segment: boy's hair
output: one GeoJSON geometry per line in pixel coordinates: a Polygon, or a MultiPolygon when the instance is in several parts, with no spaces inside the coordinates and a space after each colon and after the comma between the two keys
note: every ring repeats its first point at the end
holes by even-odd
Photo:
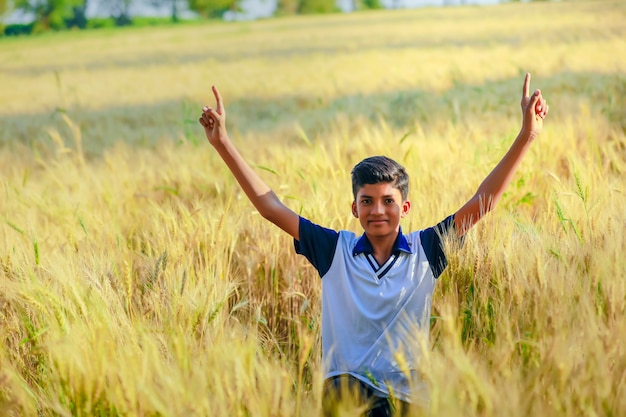
{"type": "Polygon", "coordinates": [[[404,167],[399,164],[395,161],[385,156],[373,156],[365,159],[358,163],[353,169],[351,173],[353,195],[355,200],[360,188],[367,184],[375,184],[383,182],[389,182],[392,186],[400,191],[403,201],[407,200],[408,192],[409,177],[404,167]]]}

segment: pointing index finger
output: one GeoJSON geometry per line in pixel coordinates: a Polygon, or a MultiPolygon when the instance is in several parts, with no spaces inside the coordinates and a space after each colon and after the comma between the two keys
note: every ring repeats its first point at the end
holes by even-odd
{"type": "Polygon", "coordinates": [[[526,73],[526,74],[523,87],[522,98],[526,98],[529,97],[530,85],[531,74],[530,73],[526,73]]]}
{"type": "Polygon", "coordinates": [[[216,101],[216,109],[217,113],[221,115],[224,113],[224,109],[221,96],[217,88],[218,87],[213,86],[212,88],[216,101]]]}

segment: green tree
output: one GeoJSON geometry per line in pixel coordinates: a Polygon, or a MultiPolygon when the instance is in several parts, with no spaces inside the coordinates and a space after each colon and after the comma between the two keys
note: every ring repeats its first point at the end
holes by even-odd
{"type": "Polygon", "coordinates": [[[238,6],[238,0],[189,0],[189,8],[194,11],[205,17],[221,17],[225,11],[232,10],[236,10],[238,6]]]}
{"type": "Polygon", "coordinates": [[[300,0],[299,2],[298,13],[303,14],[317,14],[332,13],[337,11],[338,9],[336,5],[335,0],[300,0]]]}
{"type": "Polygon", "coordinates": [[[34,15],[34,24],[33,31],[38,32],[53,29],[58,30],[66,27],[66,20],[74,16],[74,7],[81,7],[85,2],[85,0],[15,0],[15,8],[34,15]]]}
{"type": "Polygon", "coordinates": [[[4,28],[5,30],[4,21],[4,15],[7,13],[8,9],[8,5],[7,0],[0,0],[0,37],[4,35],[4,28]]]}
{"type": "MultiPolygon", "coordinates": [[[[362,4],[364,8],[369,9],[382,9],[383,7],[381,0],[362,0],[362,4]]],[[[399,7],[394,7],[397,8],[399,7]]]]}
{"type": "Polygon", "coordinates": [[[299,4],[299,0],[277,0],[277,6],[275,14],[279,16],[286,15],[294,15],[298,12],[299,4]]]}
{"type": "MultiPolygon", "coordinates": [[[[319,14],[332,13],[338,11],[335,0],[277,0],[277,6],[275,14],[279,16],[283,15],[306,14],[319,14]]],[[[353,0],[354,3],[362,1],[360,0],[353,0]]],[[[375,0],[364,0],[367,1],[377,1],[375,0]]]]}
{"type": "Polygon", "coordinates": [[[180,0],[149,0],[148,3],[154,6],[159,6],[166,5],[170,7],[171,12],[171,16],[172,22],[178,22],[179,20],[179,16],[178,14],[180,6],[179,4],[180,0]]]}
{"type": "Polygon", "coordinates": [[[86,28],[88,19],[87,20],[86,12],[88,5],[89,0],[83,0],[81,5],[77,5],[72,7],[72,15],[65,21],[68,28],[76,27],[82,29],[86,28]]]}
{"type": "Polygon", "coordinates": [[[114,21],[117,26],[127,26],[132,24],[132,18],[130,14],[130,6],[133,0],[109,0],[107,4],[110,14],[114,21]]]}

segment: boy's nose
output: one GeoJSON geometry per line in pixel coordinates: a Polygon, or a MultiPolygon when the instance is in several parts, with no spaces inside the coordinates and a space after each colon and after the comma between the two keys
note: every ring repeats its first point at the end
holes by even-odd
{"type": "Polygon", "coordinates": [[[373,207],[372,212],[375,214],[383,214],[384,212],[384,208],[382,203],[375,203],[373,207]]]}

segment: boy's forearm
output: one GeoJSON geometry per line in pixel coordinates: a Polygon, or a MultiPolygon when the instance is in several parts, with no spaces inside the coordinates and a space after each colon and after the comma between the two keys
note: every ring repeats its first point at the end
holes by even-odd
{"type": "Polygon", "coordinates": [[[222,142],[215,144],[214,147],[222,159],[226,164],[249,199],[258,211],[263,215],[267,204],[266,199],[275,197],[271,189],[249,165],[243,158],[239,152],[230,140],[227,138],[222,142]]]}

